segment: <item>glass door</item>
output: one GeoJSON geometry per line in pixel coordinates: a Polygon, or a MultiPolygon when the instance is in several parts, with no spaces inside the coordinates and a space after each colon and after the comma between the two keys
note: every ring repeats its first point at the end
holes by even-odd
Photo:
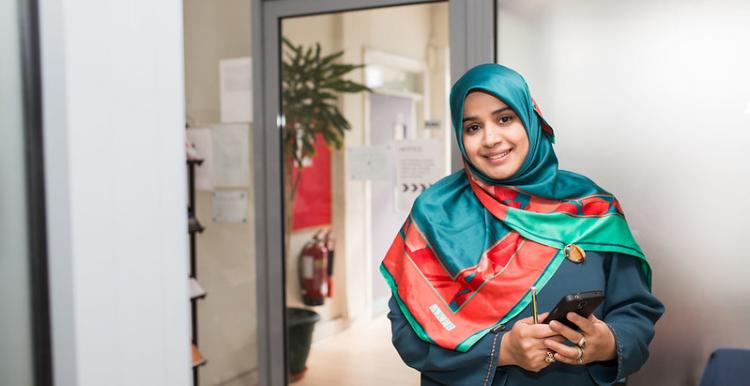
{"type": "Polygon", "coordinates": [[[378,271],[380,263],[406,217],[415,198],[432,183],[449,174],[451,130],[448,122],[447,99],[449,67],[448,2],[443,2],[284,18],[281,24],[281,94],[284,194],[284,231],[288,382],[301,386],[382,384],[419,385],[419,374],[404,365],[390,343],[390,329],[386,315],[390,290],[378,271]]]}

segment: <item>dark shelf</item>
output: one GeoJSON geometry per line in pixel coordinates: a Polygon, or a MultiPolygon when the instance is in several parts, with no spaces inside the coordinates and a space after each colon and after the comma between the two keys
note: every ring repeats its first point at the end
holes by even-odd
{"type": "Polygon", "coordinates": [[[192,234],[197,233],[202,233],[205,229],[205,227],[201,225],[197,218],[191,215],[189,215],[188,220],[188,232],[192,234]]]}
{"type": "Polygon", "coordinates": [[[188,217],[189,249],[190,269],[189,273],[191,313],[192,357],[193,366],[192,369],[194,386],[199,386],[198,368],[206,364],[206,360],[198,349],[198,323],[197,300],[206,297],[206,292],[200,285],[197,280],[197,250],[196,246],[197,240],[197,234],[203,232],[204,228],[195,216],[196,211],[195,178],[195,168],[203,163],[204,159],[187,159],[188,179],[188,217]]]}

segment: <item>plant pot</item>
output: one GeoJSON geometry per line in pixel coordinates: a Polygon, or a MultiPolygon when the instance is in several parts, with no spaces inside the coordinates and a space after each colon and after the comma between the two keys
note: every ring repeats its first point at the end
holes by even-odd
{"type": "Polygon", "coordinates": [[[312,336],[315,323],[320,320],[320,316],[314,311],[308,309],[287,307],[288,356],[290,379],[291,383],[297,381],[303,377],[306,370],[306,362],[309,354],[312,341],[312,336]]]}

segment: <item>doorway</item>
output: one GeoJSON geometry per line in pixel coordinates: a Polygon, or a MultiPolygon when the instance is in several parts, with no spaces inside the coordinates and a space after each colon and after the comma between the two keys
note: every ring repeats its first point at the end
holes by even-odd
{"type": "Polygon", "coordinates": [[[262,59],[254,69],[256,99],[255,165],[263,165],[255,170],[257,220],[256,246],[258,255],[259,379],[261,384],[311,386],[330,383],[359,385],[366,379],[375,383],[419,384],[418,374],[404,365],[390,343],[390,330],[386,316],[389,291],[379,273],[379,264],[417,196],[432,183],[449,174],[457,166],[448,111],[448,93],[455,64],[462,71],[475,64],[493,61],[494,12],[482,12],[494,8],[494,1],[427,1],[423,2],[377,1],[337,2],[327,5],[296,1],[257,2],[263,11],[254,21],[254,55],[262,59]],[[473,30],[483,26],[492,30],[483,35],[473,30]],[[364,370],[360,363],[377,363],[364,370]],[[315,328],[299,328],[306,321],[315,328]],[[459,50],[448,48],[460,41],[459,50]]]}

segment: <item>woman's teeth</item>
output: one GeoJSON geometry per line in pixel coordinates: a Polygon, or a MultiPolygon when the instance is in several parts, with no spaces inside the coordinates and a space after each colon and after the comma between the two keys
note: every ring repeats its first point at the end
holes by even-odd
{"type": "Polygon", "coordinates": [[[488,159],[493,160],[497,160],[502,158],[506,156],[512,150],[509,150],[502,153],[491,155],[487,156],[488,159]]]}

